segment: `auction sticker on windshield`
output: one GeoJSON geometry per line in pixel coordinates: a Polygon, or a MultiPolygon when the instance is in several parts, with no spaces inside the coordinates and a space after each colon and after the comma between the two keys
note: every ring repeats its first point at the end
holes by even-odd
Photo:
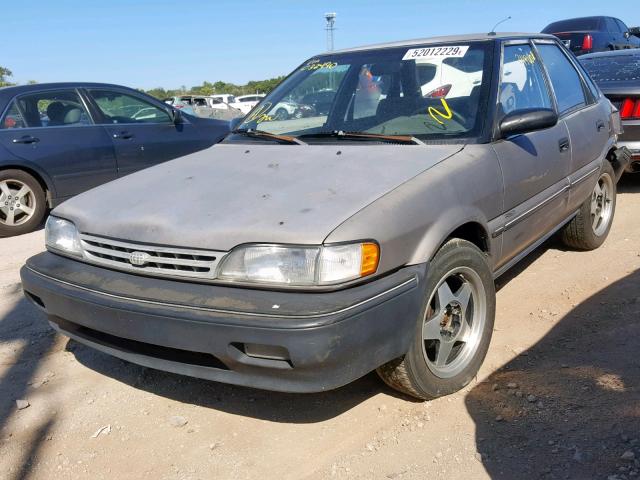
{"type": "Polygon", "coordinates": [[[463,57],[469,48],[469,46],[441,46],[439,47],[427,47],[411,49],[407,51],[402,60],[422,59],[429,58],[463,57]]]}

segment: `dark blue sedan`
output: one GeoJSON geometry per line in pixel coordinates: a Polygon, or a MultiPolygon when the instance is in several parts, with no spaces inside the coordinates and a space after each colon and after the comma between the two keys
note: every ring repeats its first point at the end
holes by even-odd
{"type": "Polygon", "coordinates": [[[40,225],[48,209],[77,194],[129,173],[206,148],[218,142],[229,130],[229,123],[225,121],[199,118],[182,113],[148,95],[122,86],[92,83],[54,83],[0,88],[0,224],[0,237],[26,233],[40,225]]]}

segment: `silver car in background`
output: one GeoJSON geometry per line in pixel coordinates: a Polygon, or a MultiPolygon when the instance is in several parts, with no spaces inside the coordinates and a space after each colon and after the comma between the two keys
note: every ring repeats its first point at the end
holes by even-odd
{"type": "Polygon", "coordinates": [[[309,392],[337,388],[376,369],[387,385],[424,400],[458,391],[475,376],[489,348],[496,308],[494,280],[556,232],[572,248],[591,250],[605,242],[615,212],[616,182],[629,159],[624,149],[617,149],[619,115],[557,38],[539,33],[445,37],[384,44],[321,54],[306,61],[264,98],[223,142],[207,150],[154,167],[76,197],[55,209],[46,227],[47,252],[31,257],[21,272],[25,296],[46,313],[53,328],[78,341],[131,362],[196,377],[280,391],[309,392]],[[309,112],[300,118],[278,118],[277,107],[286,98],[308,98],[309,112]]]}

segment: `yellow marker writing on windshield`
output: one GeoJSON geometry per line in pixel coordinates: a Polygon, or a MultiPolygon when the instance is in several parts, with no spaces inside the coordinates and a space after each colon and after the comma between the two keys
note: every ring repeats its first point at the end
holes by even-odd
{"type": "Polygon", "coordinates": [[[440,120],[437,116],[438,116],[449,121],[452,117],[452,112],[449,107],[445,99],[441,97],[441,102],[444,108],[446,113],[444,113],[434,107],[429,106],[428,112],[433,119],[440,124],[444,125],[444,122],[440,120]]]}

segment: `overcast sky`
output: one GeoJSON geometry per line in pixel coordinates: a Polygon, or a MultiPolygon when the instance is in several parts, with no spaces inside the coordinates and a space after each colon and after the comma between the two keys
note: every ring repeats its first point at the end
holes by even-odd
{"type": "Polygon", "coordinates": [[[501,25],[497,31],[539,31],[550,22],[560,19],[588,15],[607,15],[619,17],[631,27],[640,25],[640,9],[636,0],[623,0],[566,2],[557,0],[521,1],[486,0],[408,1],[344,0],[340,1],[286,0],[273,1],[183,0],[45,0],[13,1],[3,4],[3,39],[0,45],[0,65],[14,71],[14,81],[93,81],[117,83],[139,88],[192,86],[207,81],[221,80],[240,83],[286,74],[306,58],[325,50],[324,12],[337,12],[335,39],[336,49],[371,43],[461,33],[488,32],[495,23],[509,15],[513,18],[501,25]]]}

